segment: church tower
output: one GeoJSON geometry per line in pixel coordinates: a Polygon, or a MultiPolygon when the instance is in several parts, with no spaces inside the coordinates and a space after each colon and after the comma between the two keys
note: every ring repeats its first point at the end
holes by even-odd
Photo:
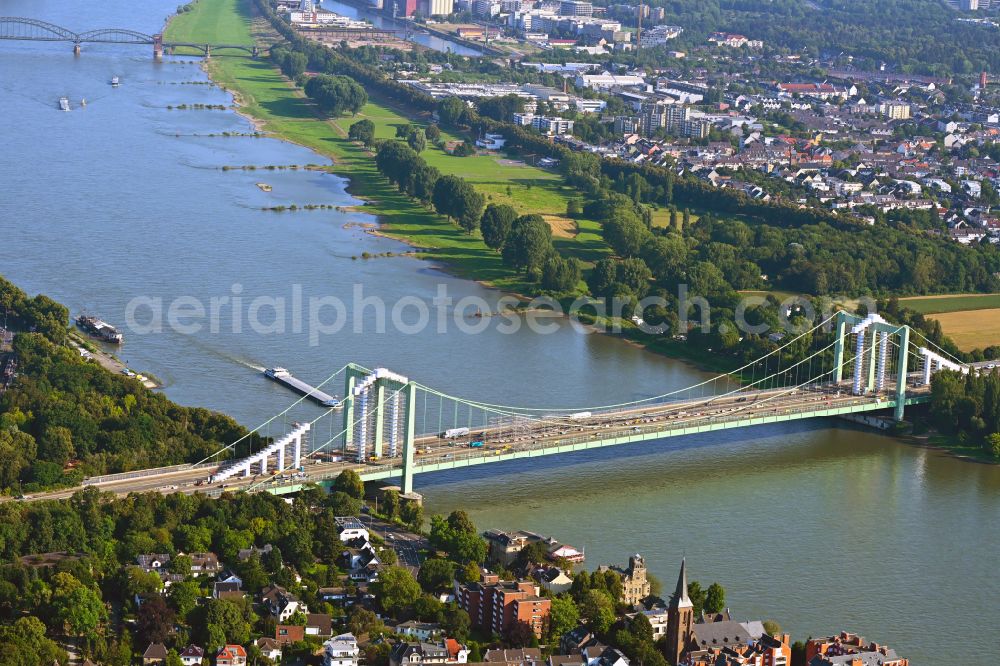
{"type": "Polygon", "coordinates": [[[676,666],[692,640],[693,634],[692,628],[694,616],[693,604],[688,596],[685,559],[682,559],[676,590],[670,601],[668,609],[668,623],[666,635],[667,657],[668,661],[676,666]]]}

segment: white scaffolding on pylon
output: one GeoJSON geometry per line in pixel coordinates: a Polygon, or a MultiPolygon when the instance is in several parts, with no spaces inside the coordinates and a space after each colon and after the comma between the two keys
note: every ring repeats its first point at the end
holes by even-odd
{"type": "Polygon", "coordinates": [[[268,461],[271,456],[276,456],[277,472],[283,472],[286,468],[287,459],[291,458],[293,470],[301,467],[302,445],[303,439],[310,428],[310,423],[295,424],[293,430],[258,452],[233,462],[216,472],[211,478],[211,482],[219,482],[240,474],[247,478],[252,475],[253,467],[257,466],[259,475],[267,474],[268,469],[268,461]]]}

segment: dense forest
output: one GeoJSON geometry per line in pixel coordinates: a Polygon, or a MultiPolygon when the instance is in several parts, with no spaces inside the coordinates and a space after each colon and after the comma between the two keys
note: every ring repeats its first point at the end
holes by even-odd
{"type": "Polygon", "coordinates": [[[9,281],[0,278],[0,302],[8,315],[8,325],[17,332],[12,347],[17,359],[17,378],[0,396],[0,493],[19,488],[25,492],[61,485],[76,485],[84,476],[196,461],[245,434],[245,429],[229,417],[204,409],[178,406],[162,395],[145,389],[138,380],[111,373],[64,344],[68,328],[68,310],[45,296],[28,297],[9,281]]]}

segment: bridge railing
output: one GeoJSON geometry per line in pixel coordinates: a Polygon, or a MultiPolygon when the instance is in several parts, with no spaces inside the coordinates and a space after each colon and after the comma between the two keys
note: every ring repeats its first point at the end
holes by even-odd
{"type": "Polygon", "coordinates": [[[85,486],[98,485],[152,476],[168,474],[197,469],[208,469],[218,467],[218,463],[203,463],[198,465],[190,464],[181,464],[170,466],[125,472],[115,473],[90,477],[85,478],[81,485],[85,486]]]}

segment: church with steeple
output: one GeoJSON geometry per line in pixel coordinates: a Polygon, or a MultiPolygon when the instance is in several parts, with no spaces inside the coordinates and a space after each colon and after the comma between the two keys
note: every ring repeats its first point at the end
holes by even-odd
{"type": "Polygon", "coordinates": [[[666,657],[671,664],[679,664],[682,657],[694,642],[693,628],[694,620],[694,606],[688,594],[687,588],[686,561],[682,558],[676,589],[668,605],[668,618],[666,636],[666,657]]]}

